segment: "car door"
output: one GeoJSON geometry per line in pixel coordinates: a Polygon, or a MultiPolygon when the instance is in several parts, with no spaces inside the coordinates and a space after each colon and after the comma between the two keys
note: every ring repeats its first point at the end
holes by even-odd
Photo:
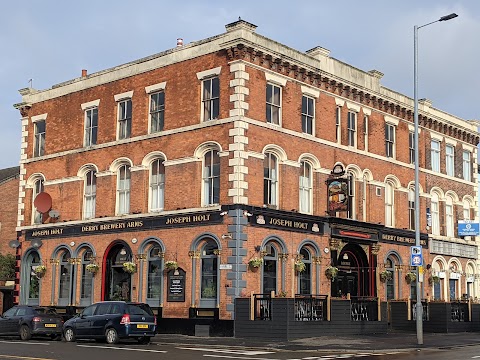
{"type": "Polygon", "coordinates": [[[75,327],[75,331],[77,338],[84,337],[89,337],[91,332],[91,322],[97,306],[98,305],[94,304],[87,307],[74,319],[75,327]]]}
{"type": "Polygon", "coordinates": [[[15,306],[4,312],[0,318],[0,334],[5,335],[9,334],[13,334],[17,332],[17,322],[14,317],[14,316],[18,308],[19,307],[15,306]]]}
{"type": "Polygon", "coordinates": [[[91,329],[91,334],[95,337],[99,337],[104,336],[104,330],[107,323],[111,318],[112,316],[110,312],[111,303],[107,302],[98,304],[97,308],[93,317],[92,316],[91,329]]]}

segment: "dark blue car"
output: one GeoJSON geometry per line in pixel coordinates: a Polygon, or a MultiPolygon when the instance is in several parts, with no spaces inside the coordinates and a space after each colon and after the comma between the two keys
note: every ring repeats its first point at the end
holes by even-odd
{"type": "Polygon", "coordinates": [[[148,344],[156,331],[156,318],[148,304],[142,303],[135,303],[120,301],[107,301],[96,303],[87,307],[79,314],[65,322],[63,328],[63,334],[66,341],[71,343],[77,339],[88,339],[105,340],[110,344],[115,344],[121,339],[135,339],[141,344],[148,344]]]}

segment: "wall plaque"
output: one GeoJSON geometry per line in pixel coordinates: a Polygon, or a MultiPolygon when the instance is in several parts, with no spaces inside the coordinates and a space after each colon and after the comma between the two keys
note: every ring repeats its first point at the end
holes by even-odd
{"type": "Polygon", "coordinates": [[[173,269],[167,272],[167,302],[185,302],[185,271],[180,268],[173,269]]]}

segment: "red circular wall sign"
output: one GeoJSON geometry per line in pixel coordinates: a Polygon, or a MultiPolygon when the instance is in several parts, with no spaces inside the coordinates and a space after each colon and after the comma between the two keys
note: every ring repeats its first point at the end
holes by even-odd
{"type": "Polygon", "coordinates": [[[44,213],[48,212],[51,208],[52,204],[52,200],[51,196],[47,193],[45,192],[41,192],[36,196],[34,201],[34,205],[39,212],[44,213]]]}

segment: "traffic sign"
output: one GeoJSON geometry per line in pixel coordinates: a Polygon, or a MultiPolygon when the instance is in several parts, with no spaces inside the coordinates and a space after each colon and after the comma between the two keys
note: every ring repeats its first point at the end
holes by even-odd
{"type": "Polygon", "coordinates": [[[423,263],[422,249],[421,246],[411,246],[411,251],[410,266],[421,266],[423,263]]]}

